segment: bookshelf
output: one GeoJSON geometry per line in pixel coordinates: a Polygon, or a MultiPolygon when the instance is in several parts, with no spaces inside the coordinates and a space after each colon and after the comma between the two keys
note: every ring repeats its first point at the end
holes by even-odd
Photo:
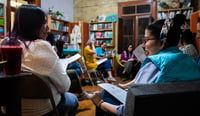
{"type": "Polygon", "coordinates": [[[157,20],[169,18],[171,19],[172,18],[177,14],[181,14],[180,13],[185,15],[187,20],[190,20],[190,15],[191,15],[193,11],[193,7],[189,7],[187,8],[182,8],[172,9],[158,10],[157,13],[157,20]]]}
{"type": "Polygon", "coordinates": [[[61,39],[65,41],[67,43],[71,42],[70,41],[69,36],[69,24],[70,22],[64,20],[58,19],[52,17],[48,17],[48,22],[49,32],[51,32],[55,35],[54,36],[55,41],[59,39],[61,39]]]}
{"type": "Polygon", "coordinates": [[[3,39],[5,35],[5,24],[4,11],[4,4],[2,3],[0,3],[0,38],[3,39]]]}
{"type": "Polygon", "coordinates": [[[189,29],[190,28],[189,24],[190,26],[190,17],[193,11],[193,7],[190,7],[186,8],[181,8],[173,9],[159,10],[157,12],[157,18],[158,20],[162,19],[171,18],[169,19],[175,18],[173,17],[177,14],[184,14],[186,16],[186,20],[187,20],[185,25],[181,27],[184,31],[184,29],[189,29]]]}
{"type": "Polygon", "coordinates": [[[100,44],[104,39],[106,42],[106,44],[108,48],[114,48],[115,46],[115,22],[92,22],[91,24],[90,22],[89,29],[89,34],[90,38],[95,38],[96,40],[96,47],[100,45],[100,44]]]}

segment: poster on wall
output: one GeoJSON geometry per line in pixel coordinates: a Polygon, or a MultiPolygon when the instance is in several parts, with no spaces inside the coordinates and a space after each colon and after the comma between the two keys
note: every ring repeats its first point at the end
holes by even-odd
{"type": "Polygon", "coordinates": [[[111,14],[107,16],[107,21],[109,21],[116,22],[117,20],[117,14],[111,14]]]}

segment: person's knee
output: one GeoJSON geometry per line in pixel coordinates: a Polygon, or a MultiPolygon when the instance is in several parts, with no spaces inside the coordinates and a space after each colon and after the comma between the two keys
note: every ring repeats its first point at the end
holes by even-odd
{"type": "Polygon", "coordinates": [[[77,108],[79,106],[79,102],[77,97],[73,94],[71,93],[65,93],[66,105],[69,107],[77,108]]]}

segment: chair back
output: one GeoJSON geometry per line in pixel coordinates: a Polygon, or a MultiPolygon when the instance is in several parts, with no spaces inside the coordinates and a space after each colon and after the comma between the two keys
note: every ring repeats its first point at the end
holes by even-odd
{"type": "Polygon", "coordinates": [[[21,79],[20,90],[20,94],[21,98],[34,99],[43,99],[45,98],[50,99],[53,110],[54,113],[58,115],[58,113],[55,102],[54,100],[52,91],[50,87],[43,79],[38,76],[34,74],[32,74],[32,75],[26,78],[21,79]]]}
{"type": "Polygon", "coordinates": [[[124,66],[121,62],[120,60],[121,54],[116,54],[115,57],[118,64],[122,67],[124,67],[124,66]]]}
{"type": "Polygon", "coordinates": [[[87,70],[87,66],[86,65],[84,56],[82,56],[82,61],[84,70],[87,70]]]}
{"type": "Polygon", "coordinates": [[[79,80],[78,75],[76,71],[77,70],[72,69],[68,69],[66,70],[68,77],[69,75],[69,77],[71,81],[71,85],[69,91],[70,92],[75,93],[79,93],[79,94],[83,92],[80,81],[79,80]]]}

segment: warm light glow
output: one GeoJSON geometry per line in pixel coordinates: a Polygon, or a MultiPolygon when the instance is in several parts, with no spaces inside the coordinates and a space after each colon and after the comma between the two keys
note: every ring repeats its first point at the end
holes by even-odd
{"type": "Polygon", "coordinates": [[[23,4],[18,2],[12,1],[10,2],[12,3],[10,3],[12,7],[17,7],[23,4]]]}

